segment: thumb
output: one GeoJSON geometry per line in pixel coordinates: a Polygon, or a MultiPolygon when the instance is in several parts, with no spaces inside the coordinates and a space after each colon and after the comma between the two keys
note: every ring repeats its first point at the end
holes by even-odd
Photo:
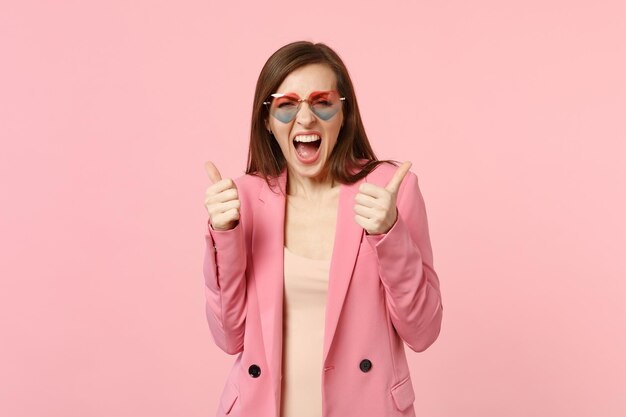
{"type": "Polygon", "coordinates": [[[216,166],[210,161],[206,161],[205,164],[205,170],[213,184],[221,180],[222,178],[216,166]]]}
{"type": "Polygon", "coordinates": [[[385,188],[389,191],[395,194],[398,190],[403,179],[409,170],[412,165],[411,161],[405,161],[396,171],[391,179],[385,188]]]}

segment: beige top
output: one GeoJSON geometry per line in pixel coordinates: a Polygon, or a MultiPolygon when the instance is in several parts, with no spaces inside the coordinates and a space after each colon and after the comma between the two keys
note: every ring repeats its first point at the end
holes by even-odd
{"type": "Polygon", "coordinates": [[[316,260],[293,253],[285,247],[284,252],[283,367],[281,417],[322,417],[322,395],[321,380],[323,363],[323,344],[325,321],[325,311],[327,294],[330,260],[316,260]]]}

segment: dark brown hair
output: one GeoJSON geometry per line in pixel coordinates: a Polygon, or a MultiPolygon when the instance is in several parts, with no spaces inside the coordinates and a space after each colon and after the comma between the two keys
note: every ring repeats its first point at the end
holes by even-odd
{"type": "Polygon", "coordinates": [[[385,162],[398,166],[398,161],[377,160],[368,140],[361,118],[352,82],[346,67],[336,52],[323,43],[314,43],[307,41],[296,41],[282,47],[272,54],[263,67],[257,81],[253,105],[250,141],[246,174],[253,174],[264,178],[271,188],[270,179],[277,177],[286,166],[286,161],[278,144],[272,135],[266,130],[265,121],[269,116],[269,111],[263,104],[291,72],[305,65],[319,63],[328,65],[336,75],[337,89],[340,95],[347,98],[343,103],[344,125],[340,131],[337,141],[329,158],[330,176],[334,181],[344,184],[351,184],[366,176],[378,165],[385,162]]]}

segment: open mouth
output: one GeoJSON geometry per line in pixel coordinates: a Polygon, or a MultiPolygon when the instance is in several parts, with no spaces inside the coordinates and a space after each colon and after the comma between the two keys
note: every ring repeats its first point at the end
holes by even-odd
{"type": "Polygon", "coordinates": [[[321,138],[315,134],[311,136],[300,136],[294,139],[292,142],[298,155],[305,159],[309,158],[315,154],[321,145],[321,138]]]}

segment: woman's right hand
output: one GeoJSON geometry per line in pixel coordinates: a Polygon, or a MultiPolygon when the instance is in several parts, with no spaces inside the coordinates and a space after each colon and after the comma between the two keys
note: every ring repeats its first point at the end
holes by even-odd
{"type": "Polygon", "coordinates": [[[239,216],[240,202],[237,189],[233,180],[229,178],[223,180],[215,165],[210,160],[205,163],[205,169],[212,183],[207,189],[205,195],[205,206],[208,212],[212,229],[221,231],[233,229],[238,224],[239,216]]]}

